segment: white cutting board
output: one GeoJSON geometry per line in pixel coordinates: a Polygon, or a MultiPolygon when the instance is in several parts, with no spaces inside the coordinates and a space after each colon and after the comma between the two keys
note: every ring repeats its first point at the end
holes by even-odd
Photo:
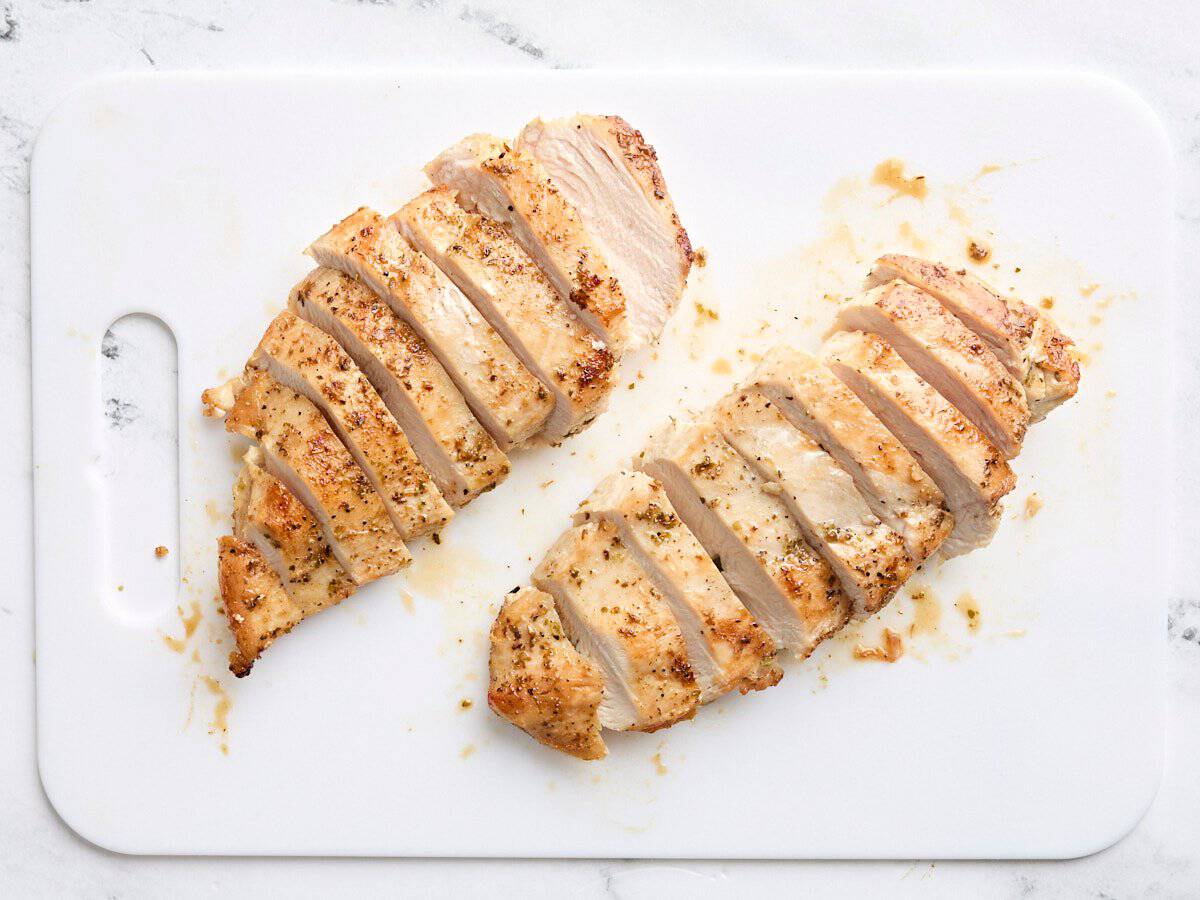
{"type": "Polygon", "coordinates": [[[33,159],[32,245],[39,764],[46,792],[67,824],[98,845],[131,853],[686,857],[1066,857],[1096,851],[1121,837],[1145,811],[1159,784],[1163,729],[1163,646],[1169,528],[1171,169],[1162,130],[1144,105],[1118,84],[1086,76],[401,71],[385,73],[110,77],[82,88],[53,112],[33,159]],[[894,665],[851,660],[853,641],[875,641],[880,622],[827,647],[768,693],[724,700],[668,733],[612,736],[608,760],[587,765],[542,749],[485,709],[486,631],[498,602],[565,525],[573,505],[665,415],[712,400],[752,364],[747,354],[785,337],[813,347],[833,310],[812,292],[854,293],[873,253],[923,240],[933,252],[963,258],[967,233],[995,245],[998,285],[1056,297],[1056,310],[1088,351],[1082,396],[1035,428],[1016,466],[1021,481],[994,546],[923,575],[942,611],[937,633],[908,635],[915,608],[905,596],[886,615],[910,651],[894,665]],[[533,115],[620,111],[658,145],[682,218],[709,258],[657,356],[632,360],[607,417],[566,446],[519,455],[512,479],[462,513],[439,546],[421,543],[413,573],[375,585],[281,640],[241,683],[225,674],[213,568],[235,465],[220,425],[199,418],[198,392],[237,369],[308,263],[299,253],[308,241],[362,202],[389,211],[421,187],[420,163],[472,130],[512,134],[533,115]],[[113,486],[112,453],[100,402],[100,341],[110,322],[134,310],[161,317],[179,345],[179,538],[170,490],[113,486]],[[921,203],[869,183],[875,165],[895,156],[938,193],[921,203]],[[185,637],[179,613],[199,602],[204,620],[177,654],[161,636],[185,637]],[[972,634],[954,603],[965,590],[978,599],[983,627],[972,634]],[[223,714],[203,677],[213,677],[232,703],[223,714]],[[1045,506],[1033,519],[1021,512],[1033,486],[1045,506]],[[719,311],[716,323],[695,312],[695,302],[719,311]]]}

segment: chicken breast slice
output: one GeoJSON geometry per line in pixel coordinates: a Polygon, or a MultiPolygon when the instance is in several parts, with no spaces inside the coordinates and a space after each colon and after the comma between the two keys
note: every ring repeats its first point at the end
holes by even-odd
{"type": "Polygon", "coordinates": [[[535,158],[580,216],[586,228],[596,238],[625,293],[631,345],[647,344],[657,339],[680,300],[694,256],[690,240],[677,215],[653,147],[646,143],[641,133],[619,116],[578,115],[550,121],[535,119],[526,125],[517,140],[517,149],[535,158]]]}
{"type": "Polygon", "coordinates": [[[946,557],[960,555],[988,543],[998,527],[1001,498],[1015,486],[1015,478],[1002,453],[946,399],[940,395],[879,338],[860,332],[838,332],[826,341],[822,357],[840,379],[844,381],[909,450],[944,494],[956,525],[941,549],[946,557]]]}
{"type": "Polygon", "coordinates": [[[851,599],[855,616],[868,616],[883,607],[910,576],[917,565],[905,547],[903,537],[881,521],[857,489],[851,476],[811,437],[791,425],[771,400],[757,392],[737,391],[718,403],[714,418],[723,435],[772,490],[777,490],[808,542],[828,562],[851,599]]]}
{"type": "Polygon", "coordinates": [[[605,343],[582,324],[558,295],[545,275],[501,223],[467,211],[457,203],[452,189],[438,186],[410,201],[395,217],[409,241],[435,262],[457,285],[528,368],[553,395],[555,406],[543,429],[549,440],[559,440],[582,429],[604,410],[611,385],[615,358],[605,343]]]}
{"type": "Polygon", "coordinates": [[[594,236],[590,233],[579,214],[532,155],[515,150],[500,139],[491,135],[474,134],[444,151],[424,168],[433,183],[453,188],[466,207],[511,227],[514,237],[543,270],[562,297],[572,303],[587,326],[600,336],[618,356],[624,351],[628,334],[625,293],[594,236]]]}
{"type": "Polygon", "coordinates": [[[890,345],[911,368],[956,407],[1009,459],[1018,455],[1031,417],[1022,385],[997,358],[985,342],[929,294],[899,279],[870,290],[839,308],[835,330],[860,331],[876,335],[890,345]]]}
{"type": "Polygon", "coordinates": [[[229,670],[239,678],[249,674],[254,663],[277,638],[291,630],[304,617],[299,608],[284,590],[275,571],[253,544],[230,536],[222,536],[218,544],[218,580],[222,603],[235,643],[235,648],[229,655],[229,670]]]}
{"type": "Polygon", "coordinates": [[[608,755],[601,734],[599,710],[603,694],[603,680],[599,669],[573,647],[567,637],[550,595],[527,586],[509,594],[491,628],[490,641],[488,703],[492,710],[543,744],[583,760],[598,760],[608,755]]]}
{"type": "Polygon", "coordinates": [[[370,289],[342,271],[319,267],[292,290],[288,305],[292,311],[334,337],[365,374],[410,441],[414,450],[447,502],[458,508],[505,480],[510,470],[509,460],[475,418],[458,388],[423,340],[370,289]]]}
{"type": "Polygon", "coordinates": [[[579,508],[573,519],[577,526],[594,520],[613,524],[622,543],[669,604],[685,640],[688,658],[700,692],[700,703],[707,703],[734,689],[745,693],[775,685],[783,675],[774,658],[774,643],[730,589],[705,550],[676,513],[661,484],[642,472],[620,470],[605,478],[579,508]]]}
{"type": "Polygon", "coordinates": [[[950,534],[954,519],[946,510],[942,494],[911,455],[868,408],[823,363],[805,351],[786,345],[779,345],[768,352],[747,383],[746,388],[764,394],[792,425],[818,442],[850,476],[875,513],[886,525],[901,535],[910,554],[917,564],[927,559],[950,534]]]}
{"type": "Polygon", "coordinates": [[[1078,388],[1080,371],[1069,350],[1073,342],[1062,333],[1047,316],[1017,299],[1004,297],[965,269],[953,270],[944,265],[906,256],[893,254],[879,257],[867,287],[873,287],[899,278],[931,294],[983,340],[1024,388],[1032,422],[1040,421],[1050,411],[1074,395],[1078,388]]]}
{"type": "Polygon", "coordinates": [[[249,363],[269,373],[276,381],[308,398],[324,413],[335,434],[364,472],[379,495],[398,533],[407,539],[436,532],[451,520],[453,513],[413,451],[406,436],[365,375],[330,335],[285,309],[271,322],[249,363]]]}
{"type": "Polygon", "coordinates": [[[574,527],[561,536],[532,575],[535,586],[553,596],[570,639],[604,674],[604,690],[599,712],[601,726],[616,730],[654,731],[694,716],[700,696],[688,658],[685,642],[668,603],[647,579],[618,537],[615,526],[605,521],[574,527]]]}
{"type": "Polygon", "coordinates": [[[263,451],[268,471],[277,478],[316,516],[339,563],[359,585],[395,572],[411,562],[411,556],[371,483],[325,420],[319,409],[308,398],[279,384],[265,372],[251,369],[236,391],[236,399],[226,418],[226,429],[257,441],[263,451]]]}
{"type": "Polygon", "coordinates": [[[354,581],[336,559],[319,523],[287,487],[263,468],[265,462],[261,449],[253,446],[247,453],[234,488],[234,535],[240,540],[253,545],[278,575],[283,587],[304,618],[339,603],[355,591],[354,581]]]}
{"type": "Polygon", "coordinates": [[[665,431],[653,437],[635,463],[662,484],[676,512],[718,566],[725,580],[778,647],[789,649],[799,658],[806,658],[824,638],[840,629],[849,618],[850,604],[830,566],[807,545],[799,528],[778,496],[765,490],[767,486],[710,423],[674,423],[665,431]]]}
{"type": "Polygon", "coordinates": [[[366,208],[359,209],[317,240],[305,251],[323,266],[340,270],[362,280],[396,312],[426,343],[455,382],[475,414],[503,451],[520,445],[538,432],[553,408],[553,399],[539,381],[520,364],[515,355],[464,295],[427,257],[410,247],[393,222],[366,208]]]}

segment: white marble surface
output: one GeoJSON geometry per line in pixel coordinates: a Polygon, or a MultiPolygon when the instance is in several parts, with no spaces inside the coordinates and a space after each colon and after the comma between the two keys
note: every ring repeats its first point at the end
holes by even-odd
{"type": "MultiPolygon", "coordinates": [[[[1193,583],[1194,539],[1180,537],[1170,610],[1167,763],[1162,790],[1146,818],[1117,846],[1087,859],[1054,863],[938,863],[910,861],[871,863],[170,859],[135,859],[108,853],[83,842],[60,823],[40,790],[34,757],[29,421],[28,156],[39,124],[63,93],[94,73],[144,69],[423,65],[538,66],[786,65],[813,68],[1071,68],[1103,71],[1129,83],[1155,107],[1170,133],[1177,154],[1179,259],[1176,278],[1185,315],[1181,346],[1190,348],[1200,336],[1200,318],[1192,316],[1200,275],[1200,6],[1193,2],[1020,2],[1001,4],[915,0],[885,16],[870,2],[842,2],[822,10],[720,2],[679,4],[505,3],[426,0],[361,2],[241,3],[0,0],[0,357],[15,439],[4,445],[0,490],[17,502],[3,545],[10,581],[0,593],[0,794],[0,896],[182,897],[270,891],[291,896],[388,895],[663,896],[759,893],[781,889],[804,896],[1043,897],[1200,897],[1200,591],[1193,583]]],[[[1182,367],[1179,439],[1186,448],[1200,433],[1200,373],[1190,357],[1182,367]]],[[[1180,503],[1197,498],[1197,476],[1180,472],[1180,503]]]]}

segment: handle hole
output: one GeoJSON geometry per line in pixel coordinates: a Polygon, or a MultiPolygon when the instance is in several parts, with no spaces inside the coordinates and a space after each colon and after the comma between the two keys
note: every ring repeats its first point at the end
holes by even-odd
{"type": "Polygon", "coordinates": [[[178,354],[174,334],[159,318],[137,312],[113,321],[101,342],[101,379],[102,451],[97,470],[101,480],[102,514],[108,536],[105,560],[106,581],[104,594],[116,613],[137,623],[148,621],[173,610],[180,601],[178,354]]]}

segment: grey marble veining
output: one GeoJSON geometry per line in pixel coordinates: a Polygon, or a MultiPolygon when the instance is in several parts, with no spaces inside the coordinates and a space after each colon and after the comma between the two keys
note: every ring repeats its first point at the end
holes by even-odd
{"type": "MultiPolygon", "coordinates": [[[[0,705],[13,737],[0,744],[0,885],[20,896],[201,896],[230,890],[327,896],[405,890],[415,894],[631,897],[786,892],[802,896],[1075,897],[1200,897],[1200,591],[1195,580],[1196,539],[1182,530],[1176,544],[1175,590],[1168,603],[1169,715],[1166,768],[1162,791],[1146,817],[1122,843],[1091,858],[1063,863],[831,863],[232,860],[130,859],[98,850],[72,834],[58,821],[38,785],[33,740],[29,507],[29,160],[38,125],[69,88],[95,73],[130,70],[195,68],[442,65],[531,67],[785,65],[819,68],[1063,68],[1098,70],[1120,78],[1144,96],[1162,118],[1176,153],[1178,250],[1175,278],[1182,311],[1179,347],[1191,348],[1200,335],[1200,184],[1200,4],[1187,2],[967,4],[918,0],[886,12],[864,0],[817,7],[764,3],[619,4],[313,0],[283,4],[148,0],[136,5],[83,0],[3,0],[0,4],[0,362],[17,440],[7,442],[2,490],[16,499],[18,530],[5,544],[10,582],[0,595],[0,705]]],[[[139,358],[136,336],[117,329],[100,349],[106,376],[105,413],[111,425],[135,440],[160,440],[162,433],[144,413],[131,375],[139,358]]],[[[1200,437],[1200,356],[1186,353],[1178,373],[1176,497],[1185,508],[1200,495],[1200,470],[1187,458],[1200,437]]]]}

